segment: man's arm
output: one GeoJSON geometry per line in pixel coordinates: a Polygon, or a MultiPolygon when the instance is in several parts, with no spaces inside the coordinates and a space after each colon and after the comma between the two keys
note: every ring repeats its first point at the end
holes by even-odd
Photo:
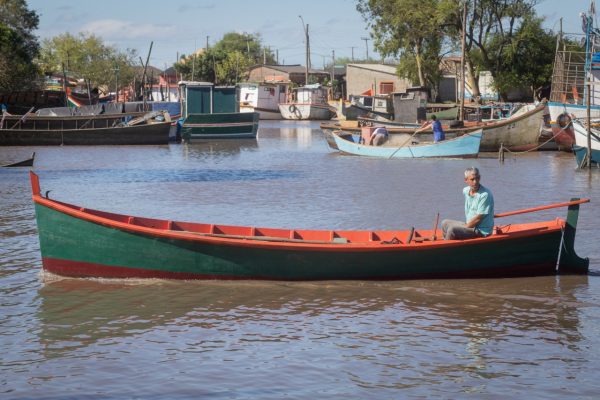
{"type": "Polygon", "coordinates": [[[475,228],[481,222],[485,215],[486,214],[477,214],[469,221],[467,221],[466,226],[468,228],[475,228]]]}

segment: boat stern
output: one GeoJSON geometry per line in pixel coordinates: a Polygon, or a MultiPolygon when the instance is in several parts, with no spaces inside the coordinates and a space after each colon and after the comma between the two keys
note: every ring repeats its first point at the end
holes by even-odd
{"type": "MultiPolygon", "coordinates": [[[[568,207],[568,211],[563,232],[563,238],[560,251],[559,250],[558,274],[587,274],[589,269],[589,258],[582,258],[577,255],[574,248],[574,244],[579,211],[579,203],[577,204],[573,204],[568,207]]],[[[580,198],[574,198],[570,201],[578,201],[580,198]]]]}

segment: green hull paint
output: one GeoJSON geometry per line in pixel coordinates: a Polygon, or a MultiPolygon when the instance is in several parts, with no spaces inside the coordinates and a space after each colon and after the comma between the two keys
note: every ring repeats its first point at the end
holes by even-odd
{"type": "MultiPolygon", "coordinates": [[[[524,238],[513,238],[502,241],[483,241],[457,246],[422,249],[414,248],[395,248],[388,251],[338,251],[287,249],[267,249],[254,246],[240,247],[176,239],[159,238],[126,232],[73,217],[36,203],[36,211],[42,256],[46,269],[46,260],[73,262],[96,265],[96,270],[91,276],[113,276],[108,267],[104,272],[101,266],[131,269],[131,276],[152,276],[153,270],[163,276],[170,274],[193,274],[202,277],[233,279],[313,280],[338,279],[391,279],[447,277],[480,277],[554,274],[561,237],[560,232],[552,232],[524,238]]],[[[81,276],[62,270],[61,274],[81,276]]]]}
{"type": "Polygon", "coordinates": [[[232,138],[255,138],[258,130],[259,113],[217,113],[213,114],[190,114],[185,120],[182,126],[181,133],[183,140],[188,142],[197,139],[232,138]]]}

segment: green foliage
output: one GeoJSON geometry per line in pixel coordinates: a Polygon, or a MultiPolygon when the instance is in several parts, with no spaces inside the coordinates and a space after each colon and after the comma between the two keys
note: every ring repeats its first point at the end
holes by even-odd
{"type": "Polygon", "coordinates": [[[76,36],[66,33],[43,41],[39,60],[39,64],[45,74],[62,73],[63,66],[66,70],[68,75],[89,80],[92,86],[109,85],[115,81],[115,69],[119,68],[119,82],[131,82],[135,73],[134,68],[136,64],[136,50],[129,50],[122,52],[111,46],[105,45],[101,39],[93,35],[80,34],[76,36]]]}
{"type": "Polygon", "coordinates": [[[0,0],[0,55],[0,91],[6,91],[36,89],[41,85],[38,76],[38,71],[33,61],[38,53],[39,45],[33,32],[38,28],[39,18],[35,11],[28,10],[24,0],[0,0]]]}
{"type": "MultiPolygon", "coordinates": [[[[465,51],[467,69],[475,70],[474,79],[478,78],[478,71],[489,70],[503,98],[509,87],[520,82],[519,87],[523,85],[537,86],[540,84],[533,81],[534,76],[547,76],[545,70],[551,70],[554,51],[553,45],[548,48],[548,36],[541,27],[541,20],[536,17],[534,6],[538,0],[474,0],[468,2],[465,51]],[[526,73],[527,66],[534,68],[529,79],[521,75],[526,73]],[[549,50],[547,55],[539,54],[537,46],[549,50]],[[541,57],[535,62],[531,62],[534,53],[541,57]],[[536,68],[544,64],[543,71],[536,68]],[[526,61],[521,57],[526,57],[526,61]]],[[[449,38],[459,43],[462,30],[462,2],[458,0],[440,0],[446,16],[445,31],[449,38]]]]}
{"type": "Polygon", "coordinates": [[[184,56],[174,65],[178,73],[182,74],[184,80],[191,80],[212,82],[225,85],[232,85],[247,78],[246,73],[249,67],[255,64],[263,62],[263,58],[266,54],[267,63],[274,63],[274,58],[272,53],[261,46],[260,37],[256,35],[231,32],[224,35],[222,39],[207,51],[202,51],[190,56],[184,56]]]}
{"type": "Polygon", "coordinates": [[[495,63],[498,67],[494,79],[495,86],[499,93],[505,94],[512,88],[527,87],[534,93],[543,86],[550,84],[552,76],[552,67],[556,42],[556,37],[553,33],[545,31],[542,27],[542,19],[529,15],[524,18],[522,23],[511,38],[506,44],[499,35],[495,35],[490,42],[490,53],[499,58],[495,63]]]}
{"type": "Polygon", "coordinates": [[[397,56],[404,65],[399,69],[399,73],[406,74],[405,77],[412,75],[422,85],[435,80],[441,57],[439,52],[444,38],[444,33],[440,27],[445,18],[438,7],[439,0],[358,0],[357,9],[361,13],[371,29],[375,47],[382,56],[397,56]],[[428,57],[434,57],[434,68],[430,69],[431,63],[428,57]]]}

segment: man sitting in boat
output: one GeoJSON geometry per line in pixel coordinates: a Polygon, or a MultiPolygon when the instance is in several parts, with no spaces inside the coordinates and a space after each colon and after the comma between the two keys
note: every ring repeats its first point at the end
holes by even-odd
{"type": "Polygon", "coordinates": [[[436,115],[432,115],[431,121],[425,121],[422,125],[417,131],[418,132],[426,130],[431,127],[433,131],[433,138],[435,143],[445,140],[445,134],[443,130],[441,122],[437,119],[436,115]]]}
{"type": "Polygon", "coordinates": [[[465,208],[466,224],[460,221],[450,220],[446,220],[442,221],[442,231],[446,240],[458,240],[488,236],[492,233],[494,224],[494,200],[491,191],[480,184],[480,175],[479,170],[475,167],[470,167],[465,170],[465,181],[468,186],[463,189],[463,194],[465,198],[465,208]]]}
{"type": "Polygon", "coordinates": [[[378,127],[372,133],[369,141],[369,145],[375,146],[379,146],[384,144],[388,139],[389,135],[387,129],[384,127],[378,127]]]}

